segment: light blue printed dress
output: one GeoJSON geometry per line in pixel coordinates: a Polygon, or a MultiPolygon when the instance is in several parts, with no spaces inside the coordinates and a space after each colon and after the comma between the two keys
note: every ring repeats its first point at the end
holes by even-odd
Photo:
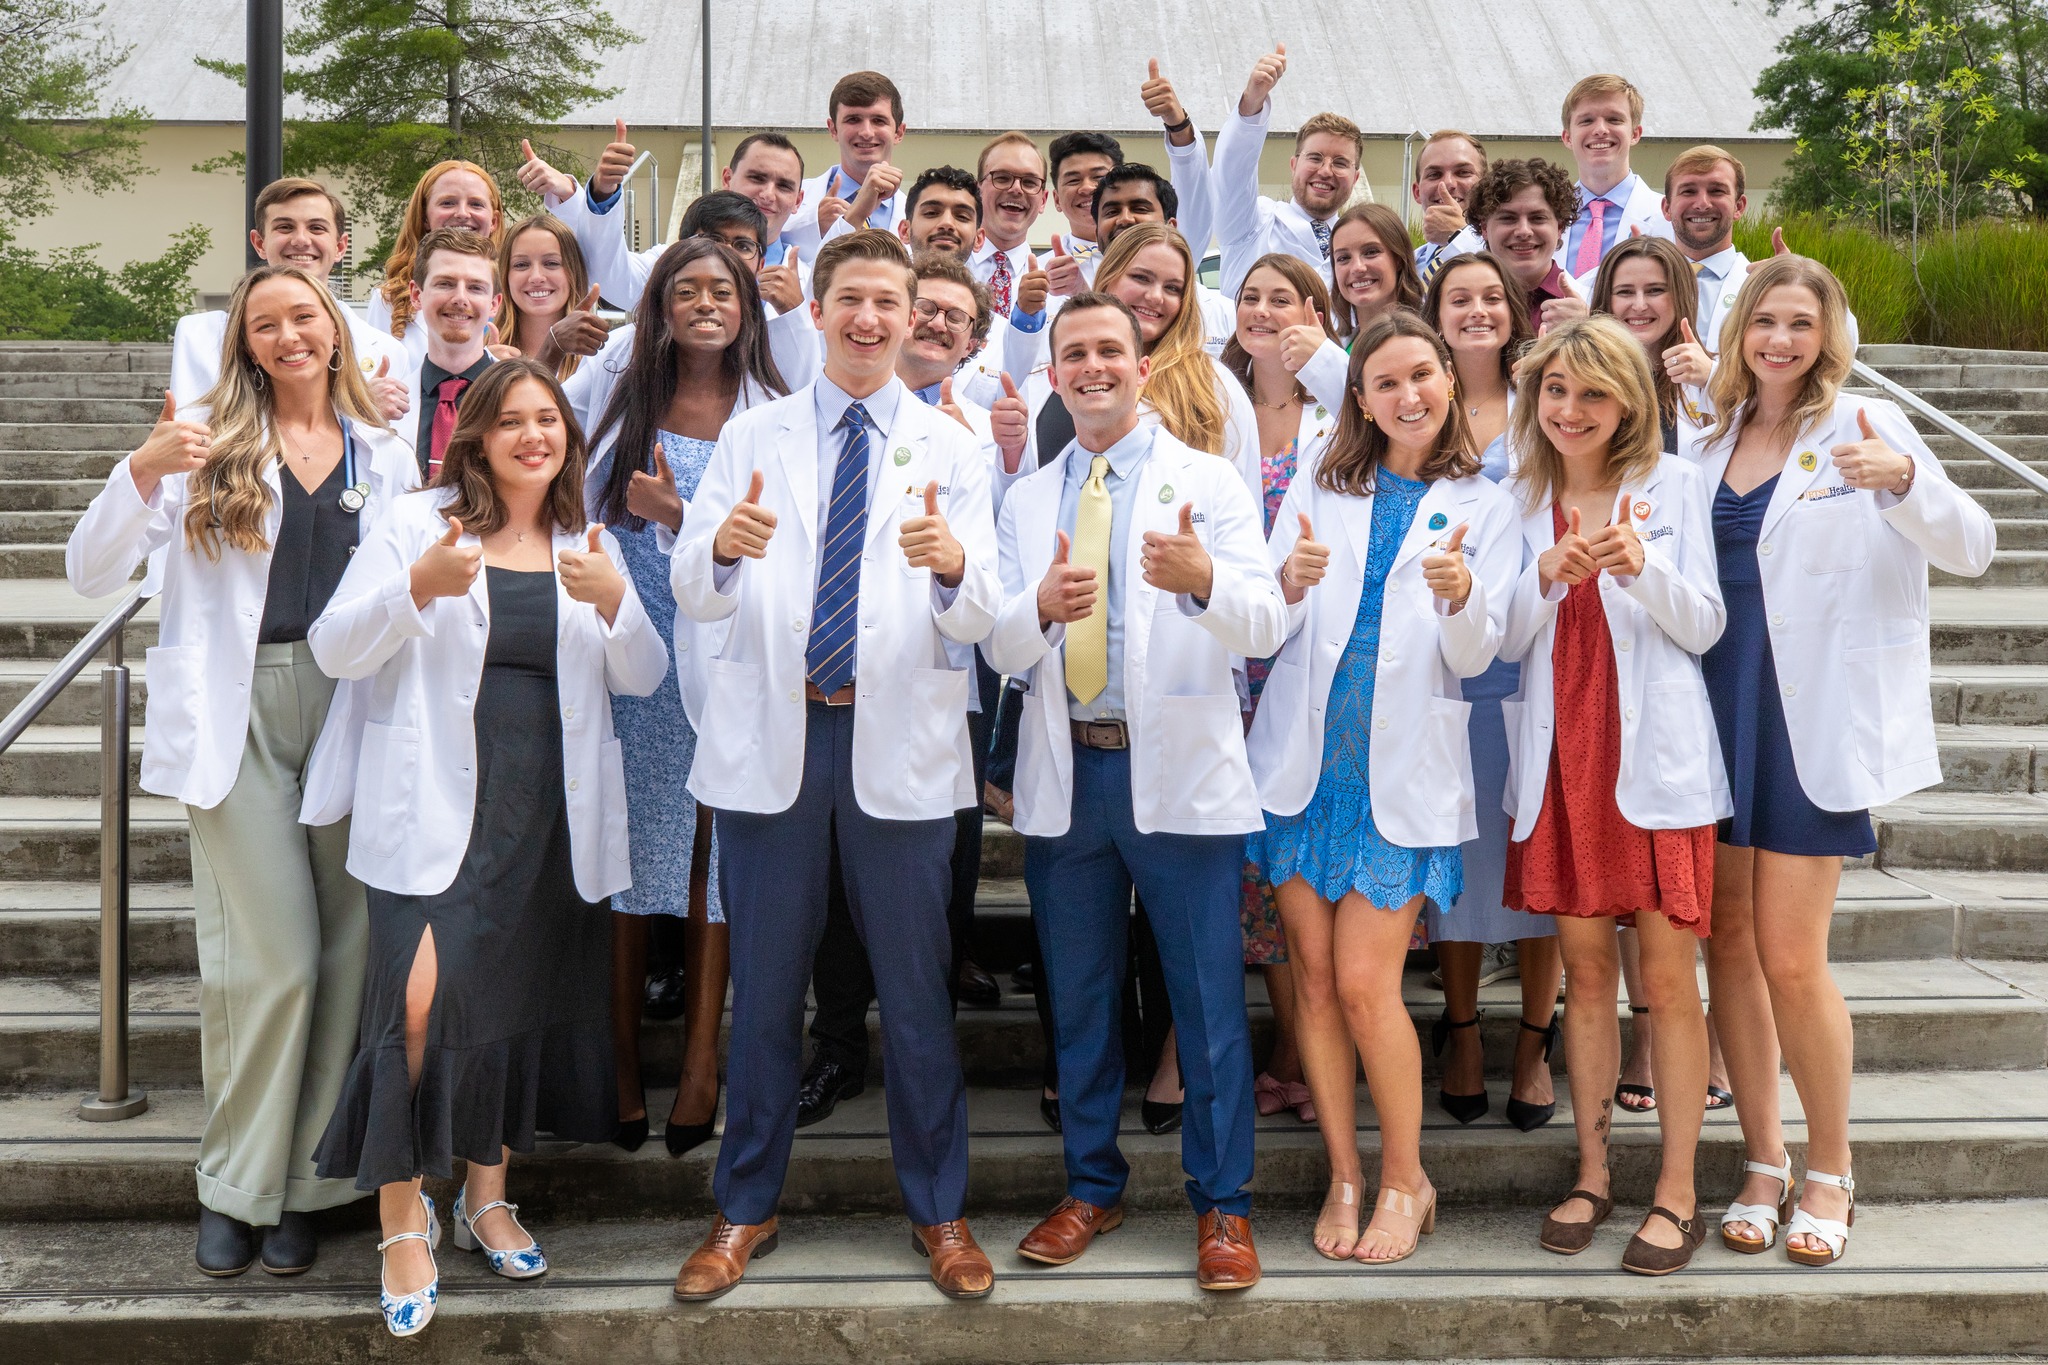
{"type": "MultiPolygon", "coordinates": [[[[686,915],[688,908],[690,861],[696,838],[697,802],[685,787],[697,742],[682,705],[672,647],[676,610],[670,582],[670,558],[657,546],[655,525],[647,523],[637,532],[622,525],[612,527],[645,612],[672,649],[668,673],[662,685],[649,697],[613,696],[613,723],[624,757],[632,879],[631,889],[613,895],[611,908],[622,913],[686,915]]],[[[716,443],[661,431],[658,435],[681,497],[687,502],[693,497],[716,443]]],[[[715,840],[711,851],[708,909],[710,922],[723,922],[718,882],[718,860],[715,840]]]]}
{"type": "Polygon", "coordinates": [[[1428,485],[1376,469],[1370,540],[1357,619],[1333,678],[1325,716],[1323,761],[1315,793],[1303,811],[1288,817],[1267,812],[1264,832],[1247,836],[1247,855],[1276,887],[1299,875],[1324,899],[1334,902],[1355,890],[1381,908],[1398,909],[1419,893],[1437,906],[1450,905],[1463,889],[1463,863],[1458,846],[1412,849],[1392,844],[1378,831],[1372,817],[1369,772],[1371,721],[1386,580],[1428,485]]]}

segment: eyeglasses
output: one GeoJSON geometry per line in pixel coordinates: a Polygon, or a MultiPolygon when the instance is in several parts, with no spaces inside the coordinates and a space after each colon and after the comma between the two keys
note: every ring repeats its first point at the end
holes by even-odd
{"type": "Polygon", "coordinates": [[[763,248],[751,237],[737,237],[727,238],[711,232],[699,232],[698,236],[703,239],[718,242],[730,249],[744,261],[753,261],[761,256],[763,248]]]}
{"type": "Polygon", "coordinates": [[[927,323],[942,316],[949,330],[957,333],[966,332],[974,320],[972,316],[955,308],[942,309],[933,301],[919,298],[913,305],[913,312],[919,321],[927,323]]]}
{"type": "Polygon", "coordinates": [[[1023,175],[1006,171],[992,171],[986,173],[982,179],[1000,191],[1020,188],[1030,194],[1036,194],[1044,190],[1046,182],[1043,176],[1023,175]]]}

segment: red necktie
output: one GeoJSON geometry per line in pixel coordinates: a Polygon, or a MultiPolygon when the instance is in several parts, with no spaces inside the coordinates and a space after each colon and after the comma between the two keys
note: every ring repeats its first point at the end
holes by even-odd
{"type": "Polygon", "coordinates": [[[458,376],[445,379],[438,384],[436,392],[436,407],[431,427],[429,456],[427,466],[427,482],[431,485],[438,477],[442,462],[442,456],[456,426],[459,397],[471,381],[458,376]]]}
{"type": "Polygon", "coordinates": [[[1006,250],[999,248],[995,255],[993,271],[989,283],[994,315],[1007,319],[1011,312],[1013,279],[1012,269],[1006,250]]]}

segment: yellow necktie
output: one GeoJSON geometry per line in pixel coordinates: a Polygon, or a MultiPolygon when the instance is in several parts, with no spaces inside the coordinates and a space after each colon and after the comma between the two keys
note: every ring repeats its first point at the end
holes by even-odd
{"type": "Polygon", "coordinates": [[[1097,593],[1094,609],[1088,617],[1068,624],[1065,645],[1065,673],[1070,694],[1084,705],[1094,700],[1107,686],[1107,653],[1108,579],[1113,505],[1105,483],[1110,461],[1100,453],[1092,458],[1088,477],[1080,492],[1070,562],[1095,569],[1097,593]]]}

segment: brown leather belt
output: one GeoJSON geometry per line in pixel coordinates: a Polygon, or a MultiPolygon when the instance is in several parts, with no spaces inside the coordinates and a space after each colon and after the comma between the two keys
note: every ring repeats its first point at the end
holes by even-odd
{"type": "Polygon", "coordinates": [[[1125,750],[1129,748],[1128,731],[1125,722],[1112,720],[1094,721],[1069,720],[1074,743],[1088,748],[1100,750],[1125,750]]]}
{"type": "Polygon", "coordinates": [[[854,684],[850,682],[834,693],[827,695],[814,683],[807,680],[805,686],[805,700],[831,706],[851,706],[855,700],[855,691],[854,684]]]}

